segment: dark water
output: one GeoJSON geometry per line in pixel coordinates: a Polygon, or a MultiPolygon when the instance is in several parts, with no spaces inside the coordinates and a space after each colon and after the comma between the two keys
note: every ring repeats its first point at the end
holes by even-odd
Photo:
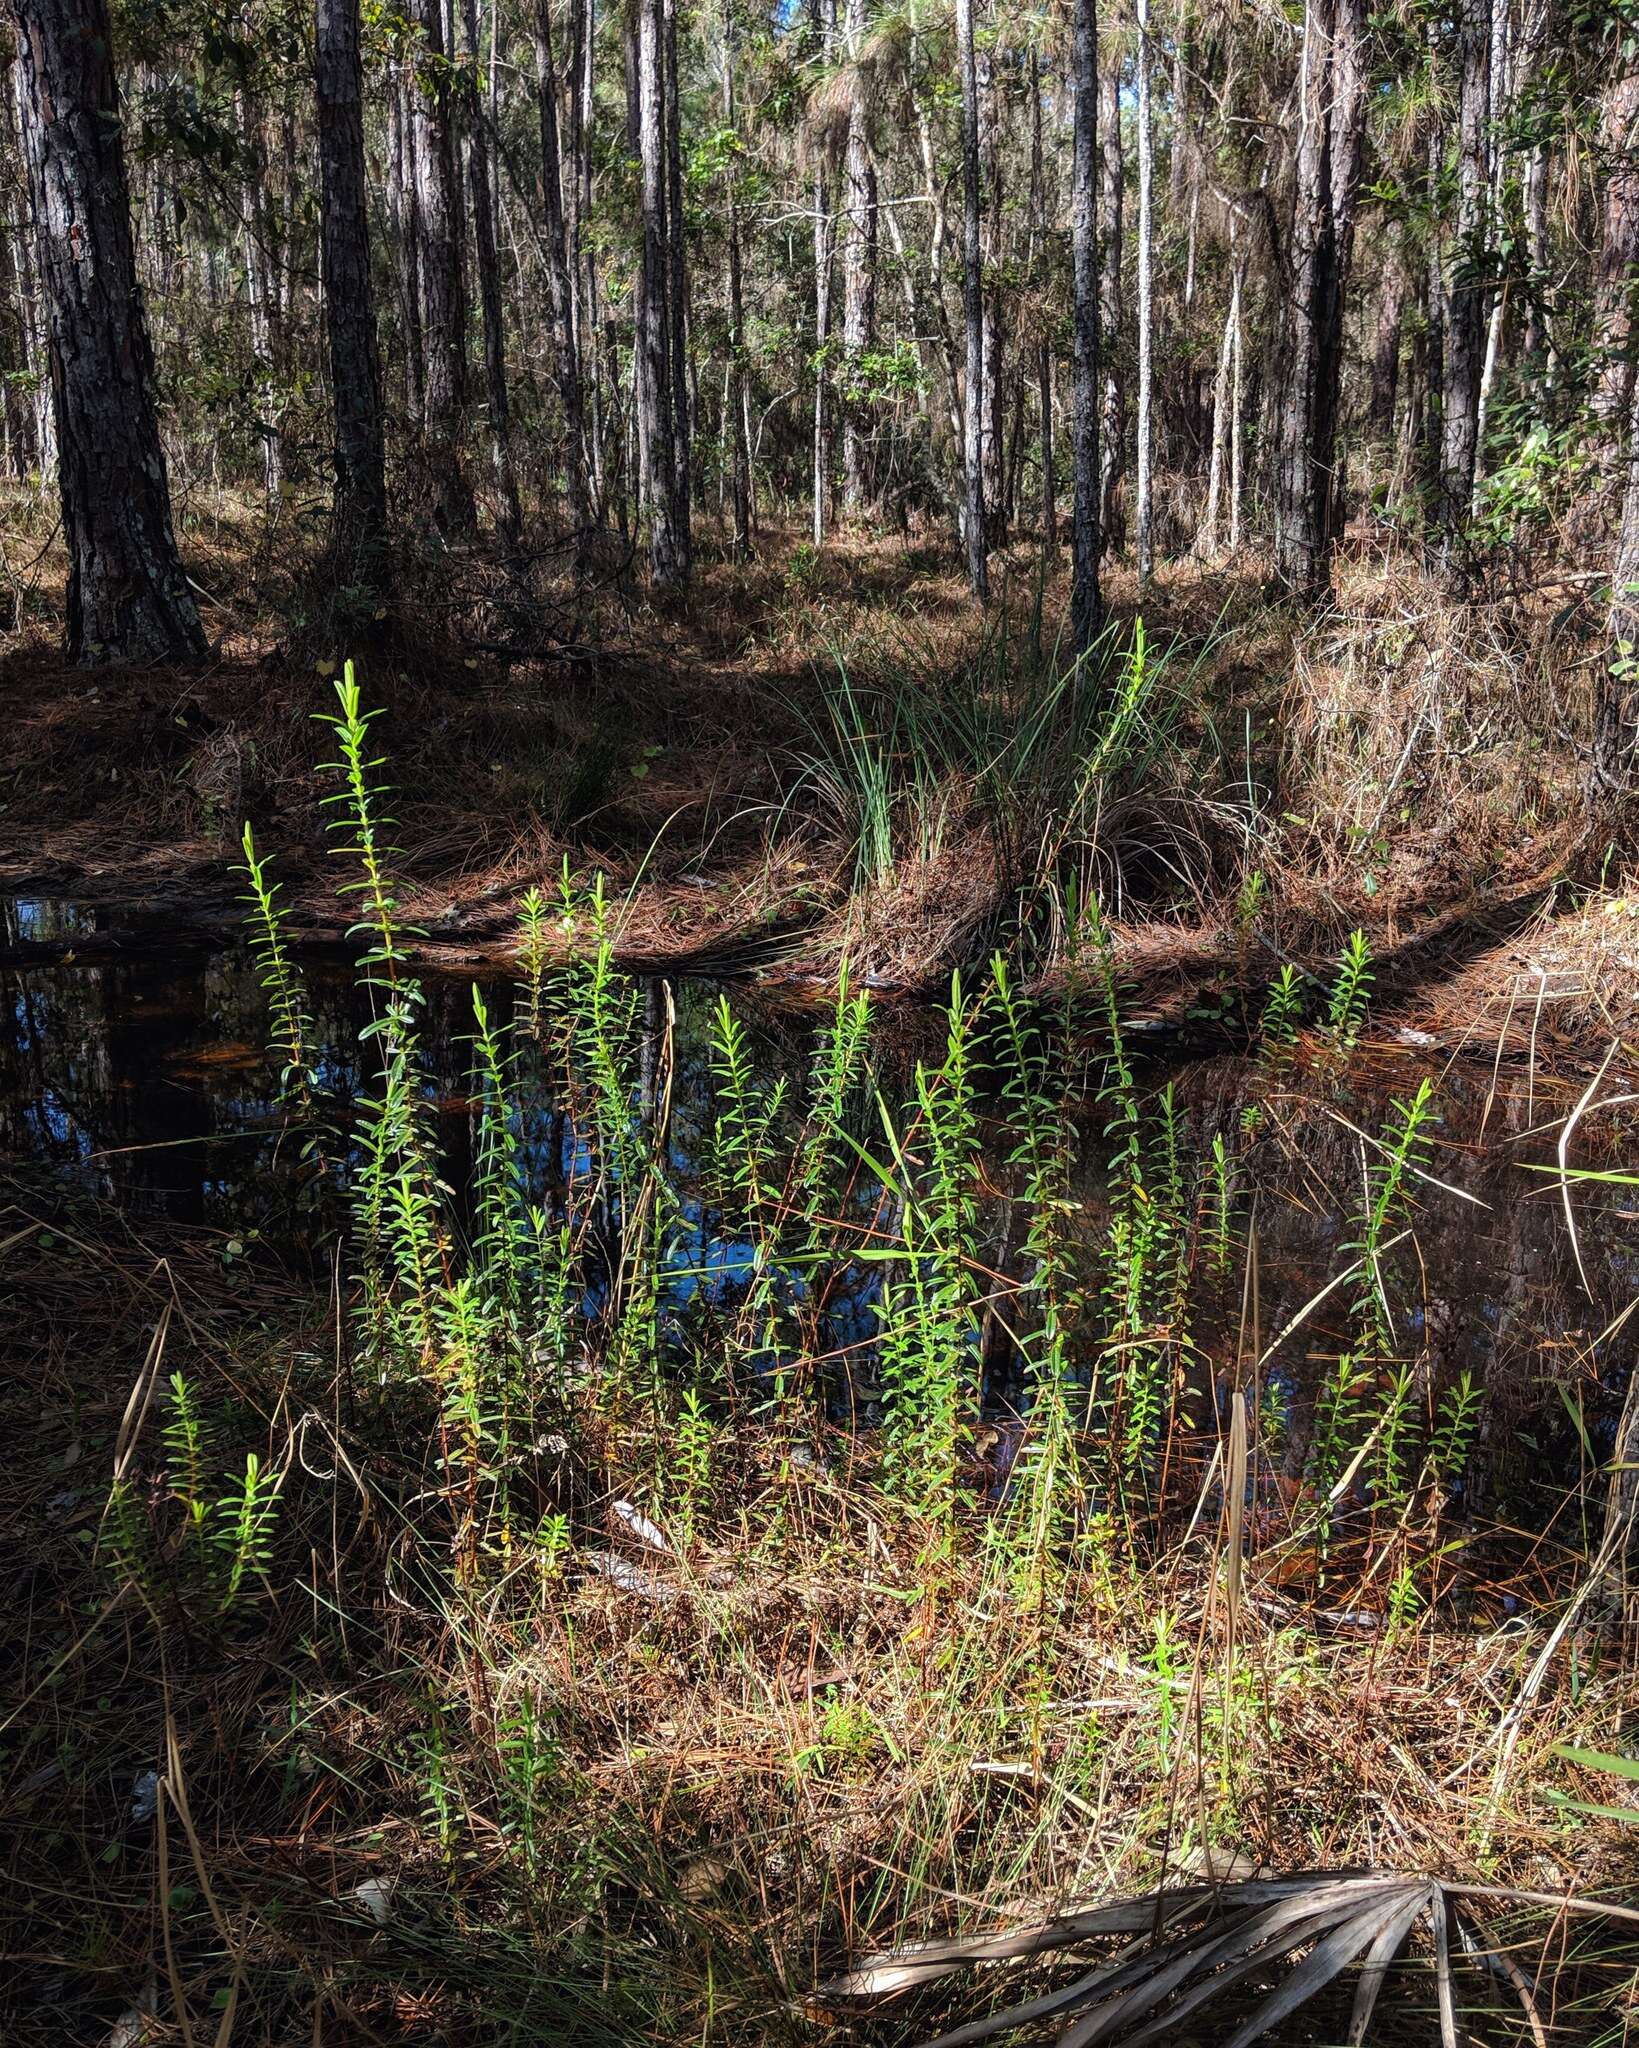
{"type": "MultiPolygon", "coordinates": [[[[1408,1097],[1426,1072],[1437,1085],[1432,1181],[1417,1184],[1413,1238],[1393,1255],[1393,1286],[1424,1369],[1445,1380],[1466,1367],[1488,1394],[1486,1433],[1518,1457],[1548,1459],[1560,1474],[1601,1454],[1634,1356],[1628,1331],[1594,1342],[1639,1290],[1639,1189],[1585,1184],[1572,1194],[1580,1272],[1558,1181],[1543,1173],[1582,1085],[1465,1061],[1372,1036],[1344,1073],[1301,1067],[1275,1088],[1246,1059],[1200,1061],[1171,1075],[1195,1180],[1215,1132],[1240,1159],[1236,1262],[1226,1282],[1199,1289],[1194,1336],[1208,1369],[1260,1355],[1348,1261],[1363,1175],[1363,1137],[1381,1130],[1391,1096],[1408,1097]],[[1243,1136],[1248,1103],[1258,1103],[1256,1142],[1243,1136]]],[[[135,956],[0,969],[0,1158],[46,1169],[141,1216],[218,1228],[233,1243],[314,1241],[321,1227],[304,1166],[276,1105],[263,995],[246,954],[147,950],[135,956]]],[[[469,984],[431,979],[424,1040],[451,1184],[459,1187],[471,1149],[469,984]]],[[[714,990],[677,987],[672,1165],[685,1180],[711,1113],[706,1021],[714,990]]],[[[329,967],[308,972],[325,1086],[342,1121],[359,1085],[356,1031],[364,1016],[349,976],[329,967]]],[[[1347,1344],[1348,1288],[1339,1288],[1273,1349],[1267,1376],[1276,1396],[1300,1407],[1320,1363],[1347,1344]]],[[[1574,1134],[1573,1165],[1639,1168],[1639,1121],[1628,1105],[1590,1108],[1574,1134]]],[[[799,1094],[810,1029],[737,992],[763,1074],[788,1073],[799,1094]]],[[[12,902],[3,906],[6,948],[94,933],[96,914],[66,903],[12,902]]],[[[1101,1229],[1102,1118],[1089,1104],[1082,1184],[1089,1233],[1101,1229]]],[[[711,1238],[703,1228],[679,1264],[731,1281],[748,1249],[711,1238]]],[[[870,1323],[868,1300],[839,1303],[842,1340],[855,1342],[870,1323]]],[[[1612,1069],[1599,1097],[1613,1102],[1632,1087],[1612,1069]]],[[[528,1145],[563,1144],[562,1134],[525,1131],[528,1145]]],[[[997,1263],[1006,1262],[1006,1219],[997,1222],[997,1263]]],[[[906,1054],[887,1044],[881,1062],[890,1073],[906,1054]]],[[[1008,1178],[999,1158],[989,1176],[998,1189],[1008,1178]]]]}

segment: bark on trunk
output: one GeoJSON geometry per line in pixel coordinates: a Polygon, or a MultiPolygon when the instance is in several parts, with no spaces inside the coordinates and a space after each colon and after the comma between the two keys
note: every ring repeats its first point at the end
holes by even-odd
{"type": "Polygon", "coordinates": [[[1137,0],[1138,42],[1138,89],[1137,96],[1139,201],[1137,265],[1138,319],[1138,367],[1136,483],[1137,563],[1141,591],[1147,585],[1153,566],[1152,456],[1153,195],[1153,140],[1150,77],[1151,64],[1149,0],[1137,0]]]}
{"type": "MultiPolygon", "coordinates": [[[[1038,425],[1041,466],[1041,534],[1044,547],[1052,551],[1057,546],[1057,517],[1054,468],[1053,353],[1050,339],[1044,334],[1038,345],[1036,372],[1038,425]]],[[[1038,283],[1045,236],[1045,208],[1042,92],[1039,51],[1031,47],[1031,83],[1030,266],[1033,280],[1038,283]]]]}
{"type": "Polygon", "coordinates": [[[963,451],[967,567],[972,594],[982,603],[989,601],[983,461],[985,412],[978,93],[972,0],[956,0],[956,25],[961,97],[961,144],[963,179],[963,299],[966,351],[963,451]]]}
{"type": "Polygon", "coordinates": [[[152,355],[136,270],[107,0],[14,0],[28,182],[40,269],[50,313],[50,354],[63,525],[69,560],[66,642],[70,659],[83,663],[184,660],[203,656],[207,645],[175,544],[167,474],[154,408],[152,355]]]}
{"type": "Polygon", "coordinates": [[[542,198],[549,300],[551,304],[555,374],[564,426],[564,474],[570,522],[576,536],[578,559],[591,526],[580,357],[577,345],[571,263],[562,197],[562,174],[556,74],[551,37],[550,6],[541,0],[536,15],[537,86],[542,198]]]}
{"type": "Polygon", "coordinates": [[[512,454],[504,320],[495,228],[496,220],[491,158],[491,138],[480,93],[481,68],[477,0],[462,0],[462,26],[467,66],[465,79],[466,187],[471,203],[484,344],[485,384],[499,532],[506,547],[516,549],[521,536],[522,518],[512,454]]]}
{"type": "Polygon", "coordinates": [[[642,511],[648,519],[651,582],[656,589],[673,588],[687,574],[676,518],[672,358],[668,300],[670,272],[666,180],[667,142],[663,69],[664,33],[660,0],[638,0],[637,45],[637,122],[641,177],[642,263],[638,286],[636,337],[636,395],[642,511]]]}
{"type": "MultiPolygon", "coordinates": [[[[738,204],[733,182],[735,172],[731,165],[727,203],[728,305],[728,363],[725,430],[732,452],[733,550],[736,560],[749,560],[751,546],[752,482],[743,295],[743,276],[738,204]]],[[[737,133],[737,110],[735,93],[736,25],[733,0],[725,0],[723,101],[725,123],[731,135],[737,133]]]]}
{"type": "Polygon", "coordinates": [[[1322,598],[1330,589],[1331,559],[1343,512],[1336,468],[1343,306],[1352,253],[1355,205],[1363,144],[1366,88],[1363,56],[1364,0],[1310,0],[1306,8],[1288,294],[1288,327],[1283,390],[1277,426],[1275,567],[1283,588],[1306,599],[1322,598]]]}
{"type": "Polygon", "coordinates": [[[404,339],[405,407],[418,432],[425,418],[425,351],[421,320],[420,231],[415,168],[415,134],[410,112],[412,86],[407,68],[395,60],[389,102],[388,209],[396,252],[400,324],[404,339]]]}
{"type": "Polygon", "coordinates": [[[367,584],[381,581],[387,530],[381,376],[373,304],[368,227],[358,0],[317,0],[315,20],[316,100],[321,186],[321,260],[335,420],[335,521],[340,549],[354,558],[367,584]]]}
{"type": "Polygon", "coordinates": [[[1600,145],[1605,171],[1601,243],[1595,281],[1593,343],[1597,370],[1591,409],[1602,453],[1614,469],[1620,462],[1622,435],[1634,382],[1636,301],[1639,297],[1639,68],[1630,58],[1624,72],[1608,86],[1603,100],[1600,145]]]}
{"type": "Polygon", "coordinates": [[[277,413],[273,327],[278,303],[269,246],[269,218],[265,200],[267,163],[247,93],[236,94],[236,108],[246,171],[240,187],[240,218],[244,249],[252,360],[255,366],[257,430],[260,437],[264,491],[270,500],[277,497],[283,483],[283,444],[277,413]]]}
{"type": "Polygon", "coordinates": [[[1101,285],[1097,220],[1099,93],[1096,0],[1075,0],[1072,21],[1072,347],[1073,355],[1071,640],[1078,657],[1090,650],[1103,624],[1098,576],[1100,491],[1099,434],[1103,397],[1099,385],[1099,302],[1101,285]]]}
{"type": "Polygon", "coordinates": [[[1005,461],[1005,421],[1006,393],[1005,338],[1000,275],[1004,249],[1002,158],[993,43],[988,40],[976,53],[982,201],[981,230],[981,329],[983,365],[982,459],[989,548],[1005,547],[1009,514],[1005,461]]]}
{"type": "Polygon", "coordinates": [[[1123,300],[1122,273],[1124,162],[1120,124],[1120,61],[1113,56],[1099,81],[1098,118],[1099,146],[1099,278],[1098,327],[1103,365],[1099,521],[1101,548],[1107,553],[1120,545],[1123,537],[1121,467],[1125,436],[1125,395],[1119,360],[1123,300]]]}
{"type": "Polygon", "coordinates": [[[1409,282],[1404,266],[1396,256],[1390,262],[1380,285],[1371,363],[1369,417],[1374,432],[1386,437],[1392,433],[1399,386],[1401,339],[1409,282]]]}
{"type": "Polygon", "coordinates": [[[422,314],[425,339],[424,456],[436,492],[436,520],[447,535],[465,532],[474,523],[474,505],[462,462],[466,374],[454,131],[450,116],[450,81],[440,0],[410,0],[410,18],[421,30],[426,70],[411,92],[409,127],[414,143],[422,314]]]}
{"type": "Polygon", "coordinates": [[[661,0],[666,176],[668,326],[672,387],[673,520],[682,580],[687,580],[692,570],[692,533],[691,524],[693,391],[691,386],[688,340],[688,290],[685,245],[676,0],[661,0]]]}
{"type": "Polygon", "coordinates": [[[1589,795],[1592,800],[1630,795],[1639,779],[1639,624],[1639,383],[1636,379],[1630,400],[1624,456],[1625,478],[1621,522],[1613,561],[1605,670],[1594,731],[1589,795]]]}
{"type": "MultiPolygon", "coordinates": [[[[843,505],[848,513],[858,515],[870,500],[867,466],[872,407],[863,389],[862,358],[872,345],[875,316],[875,281],[877,242],[877,180],[870,154],[863,81],[857,77],[849,110],[844,163],[842,235],[844,393],[842,448],[843,505]]],[[[845,19],[846,50],[849,60],[857,66],[866,24],[866,0],[847,0],[845,19]]]]}
{"type": "Polygon", "coordinates": [[[1441,493],[1442,557],[1449,572],[1459,569],[1459,539],[1467,524],[1474,486],[1487,302],[1485,274],[1486,128],[1489,101],[1490,23],[1486,0],[1460,0],[1458,23],[1458,164],[1456,233],[1446,291],[1441,437],[1441,493]]]}

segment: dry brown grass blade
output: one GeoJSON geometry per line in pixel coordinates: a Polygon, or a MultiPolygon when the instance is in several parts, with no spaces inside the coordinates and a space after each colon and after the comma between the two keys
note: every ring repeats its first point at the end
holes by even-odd
{"type": "Polygon", "coordinates": [[[117,1434],[113,1462],[113,1479],[116,1484],[125,1476],[136,1448],[151,1402],[165,1348],[172,1312],[171,1302],[166,1301],[162,1307],[141,1368],[131,1390],[117,1434]]]}
{"type": "Polygon", "coordinates": [[[1620,1040],[1613,1040],[1596,1072],[1563,1125],[1556,1150],[1559,1167],[1561,1198],[1579,1278],[1590,1301],[1594,1298],[1584,1264],[1570,1196],[1570,1178],[1568,1166],[1568,1149],[1574,1131],[1587,1110],[1620,1046],[1620,1040]]]}
{"type": "Polygon", "coordinates": [[[1225,1462],[1226,1525],[1226,1599],[1227,1657],[1233,1660],[1242,1591],[1244,1561],[1243,1550],[1248,1458],[1248,1421],[1245,1393],[1237,1388],[1232,1397],[1228,1444],[1225,1462]]]}
{"type": "Polygon", "coordinates": [[[1536,1987],[1505,1947],[1496,1945],[1482,1923],[1473,1915],[1454,1908],[1452,1918],[1469,1954],[1481,1961],[1512,1990],[1519,2000],[1535,2048],[1549,2048],[1548,2034],[1536,1999],[1536,1987]]]}
{"type": "Polygon", "coordinates": [[[159,1788],[168,1797],[182,1825],[203,1898],[224,1949],[233,1962],[233,1972],[214,2041],[214,2048],[228,2048],[245,1974],[244,1962],[210,1879],[206,1856],[192,1816],[180,1746],[167,1681],[165,1706],[166,1728],[166,1766],[159,1788]]]}

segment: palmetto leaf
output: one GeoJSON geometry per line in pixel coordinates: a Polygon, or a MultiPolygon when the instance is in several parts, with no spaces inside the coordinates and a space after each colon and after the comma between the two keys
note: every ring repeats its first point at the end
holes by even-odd
{"type": "Polygon", "coordinates": [[[870,1957],[819,1989],[818,2000],[827,2006],[863,2002],[925,1986],[972,1965],[1048,1957],[1104,1937],[1130,1937],[1113,1957],[1069,1984],[941,2034],[925,2048],[957,2048],[1045,2021],[1059,2021],[1058,2048],[1141,2048],[1175,2038],[1180,2022],[1198,2008],[1251,1984],[1263,1994],[1232,2032],[1224,2048],[1251,2048],[1364,1957],[1348,2038],[1356,2047],[1365,2041],[1387,1971],[1419,1921],[1428,1921],[1433,1938],[1442,2042],[1456,2048],[1455,2005],[1446,1937],[1447,1907],[1442,1883],[1428,1876],[1363,1870],[1309,1873],[1216,1886],[1195,1886],[1067,1913],[1008,1934],[933,1942],[870,1957]]]}

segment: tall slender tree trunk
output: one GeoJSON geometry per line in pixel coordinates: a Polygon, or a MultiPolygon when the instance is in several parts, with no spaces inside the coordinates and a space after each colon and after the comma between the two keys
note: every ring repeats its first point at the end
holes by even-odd
{"type": "MultiPolygon", "coordinates": [[[[1057,547],[1057,518],[1054,469],[1053,352],[1050,337],[1045,331],[1038,342],[1036,371],[1038,426],[1041,463],[1041,531],[1044,548],[1051,550],[1057,547]]],[[[1030,268],[1033,279],[1042,261],[1045,235],[1045,182],[1043,136],[1043,100],[1039,50],[1033,44],[1030,56],[1031,109],[1030,227],[1030,268]]]]}
{"type": "Polygon", "coordinates": [[[1005,546],[1009,509],[1005,467],[1005,415],[1007,388],[1001,278],[1004,245],[1002,153],[994,49],[989,41],[975,51],[982,193],[981,240],[983,393],[985,400],[982,419],[984,488],[990,547],[1005,546]]]}
{"type": "MultiPolygon", "coordinates": [[[[19,381],[7,385],[8,405],[16,420],[12,442],[12,459],[24,465],[14,473],[21,475],[32,465],[44,483],[56,461],[48,341],[36,277],[33,238],[30,234],[26,170],[20,184],[0,199],[0,221],[10,252],[14,288],[16,369],[19,381]]],[[[5,102],[4,130],[20,166],[25,162],[23,139],[27,118],[21,107],[23,84],[21,66],[14,63],[5,102]]]]}
{"type": "Polygon", "coordinates": [[[1551,382],[1558,368],[1551,351],[1551,337],[1545,313],[1544,298],[1550,286],[1551,254],[1548,219],[1548,159],[1546,147],[1540,143],[1529,153],[1523,183],[1523,203],[1531,289],[1526,310],[1522,350],[1529,359],[1546,359],[1544,367],[1551,382]]]}
{"type": "Polygon", "coordinates": [[[255,366],[257,429],[260,437],[264,491],[270,501],[277,498],[283,482],[283,442],[277,412],[274,349],[274,322],[277,316],[277,294],[270,257],[270,220],[264,197],[266,186],[265,154],[248,94],[240,90],[235,99],[245,171],[240,188],[240,222],[243,241],[252,360],[255,366]]]}
{"type": "Polygon", "coordinates": [[[1072,231],[1072,351],[1073,355],[1071,641],[1078,657],[1092,648],[1103,623],[1099,582],[1101,476],[1099,458],[1100,415],[1104,400],[1099,385],[1099,307],[1101,284],[1098,243],[1099,76],[1096,0],[1074,0],[1072,19],[1071,88],[1073,112],[1071,177],[1072,231]]]}
{"type": "MultiPolygon", "coordinates": [[[[1635,314],[1639,307],[1639,54],[1622,59],[1602,98],[1600,148],[1605,173],[1600,246],[1594,284],[1593,341],[1596,370],[1591,406],[1596,436],[1610,469],[1620,470],[1624,430],[1635,379],[1635,314]]],[[[1621,30],[1613,40],[1621,47],[1621,30]]]]}
{"type": "Polygon", "coordinates": [[[107,0],[13,0],[30,205],[50,321],[50,354],[63,528],[68,554],[66,651],[75,662],[175,661],[203,657],[206,641],[175,543],[168,480],[154,405],[152,356],[135,264],[129,197],[107,0]]]}
{"type": "Polygon", "coordinates": [[[1309,0],[1306,4],[1288,293],[1288,329],[1277,430],[1275,567],[1284,588],[1307,599],[1321,598],[1330,590],[1331,560],[1343,509],[1337,479],[1337,421],[1340,386],[1343,302],[1351,262],[1355,205],[1364,135],[1365,77],[1363,56],[1364,0],[1309,0]]]}
{"type": "MultiPolygon", "coordinates": [[[[751,548],[752,482],[743,287],[743,273],[738,198],[733,182],[737,172],[731,165],[727,212],[728,296],[728,380],[725,427],[732,453],[733,549],[736,560],[748,560],[751,548]]],[[[737,25],[733,0],[724,0],[723,104],[725,124],[731,136],[738,134],[735,69],[737,50],[737,25]]]]}
{"type": "Polygon", "coordinates": [[[395,58],[389,102],[388,208],[397,255],[400,322],[404,338],[405,404],[410,419],[418,433],[424,424],[426,399],[425,340],[422,327],[419,207],[415,156],[416,133],[411,114],[413,66],[395,58]]]}
{"type": "Polygon", "coordinates": [[[827,404],[828,382],[827,362],[831,336],[832,264],[832,229],[829,193],[823,170],[816,169],[813,187],[815,302],[815,356],[812,443],[812,537],[815,547],[823,544],[829,524],[830,421],[827,404]]]}
{"type": "Polygon", "coordinates": [[[410,19],[422,31],[423,75],[411,85],[409,130],[414,142],[421,296],[425,339],[423,452],[435,492],[437,522],[446,534],[465,533],[474,523],[474,505],[462,461],[467,390],[455,143],[450,113],[450,70],[446,58],[441,0],[409,0],[410,19]]]}
{"type": "Polygon", "coordinates": [[[538,0],[536,23],[537,90],[543,220],[556,378],[564,428],[564,472],[570,524],[576,536],[577,559],[582,559],[592,522],[589,498],[581,362],[576,335],[570,251],[564,216],[557,83],[548,0],[538,0]]]}
{"type": "MultiPolygon", "coordinates": [[[[874,327],[877,194],[875,168],[871,158],[864,93],[856,75],[856,86],[849,109],[843,171],[843,204],[841,216],[841,262],[843,289],[843,332],[842,473],[843,507],[854,516],[864,509],[870,496],[866,471],[872,408],[862,389],[862,359],[871,347],[874,327]]],[[[845,47],[849,60],[857,66],[866,24],[866,0],[847,0],[845,15],[845,47]]]]}
{"type": "Polygon", "coordinates": [[[384,577],[387,528],[381,374],[376,335],[368,227],[358,0],[316,0],[315,26],[317,126],[320,167],[320,251],[335,419],[335,519],[339,552],[354,559],[362,582],[378,585],[384,577]]]}
{"type": "Polygon", "coordinates": [[[1118,354],[1122,325],[1122,258],[1125,169],[1120,122],[1120,58],[1113,53],[1101,74],[1098,87],[1099,187],[1098,237],[1100,262],[1098,316],[1103,372],[1099,522],[1101,548],[1106,552],[1119,545],[1122,537],[1121,498],[1121,468],[1125,437],[1125,397],[1118,354]]]}
{"type": "Polygon", "coordinates": [[[989,602],[983,458],[985,413],[979,124],[973,0],[956,0],[956,25],[961,97],[961,141],[963,180],[963,299],[966,351],[963,446],[966,549],[971,592],[982,603],[989,602]]]}
{"type": "Polygon", "coordinates": [[[1621,521],[1612,566],[1605,669],[1595,723],[1589,790],[1590,800],[1630,795],[1639,779],[1639,382],[1636,378],[1631,394],[1624,455],[1625,473],[1621,521]]]}
{"type": "Polygon", "coordinates": [[[1243,254],[1235,270],[1232,285],[1232,358],[1229,444],[1230,454],[1228,547],[1233,556],[1240,548],[1243,494],[1244,418],[1243,367],[1243,313],[1246,260],[1243,254]]]}
{"type": "Polygon", "coordinates": [[[663,95],[666,181],[668,328],[672,390],[673,519],[682,580],[687,580],[692,571],[692,466],[691,445],[693,406],[688,347],[688,284],[686,263],[676,0],[661,0],[663,95]]]}
{"type": "MultiPolygon", "coordinates": [[[[594,183],[592,149],[595,109],[594,93],[596,13],[595,0],[576,0],[571,135],[575,198],[574,234],[578,296],[577,363],[582,384],[583,472],[586,478],[590,518],[601,526],[605,516],[604,389],[599,352],[601,305],[596,250],[591,232],[594,183]]],[[[608,381],[612,404],[613,376],[608,381]]]]}
{"type": "Polygon", "coordinates": [[[491,139],[481,93],[481,52],[477,0],[462,0],[462,28],[469,73],[465,81],[467,190],[471,203],[484,344],[485,378],[498,530],[507,547],[516,549],[522,536],[522,517],[512,453],[505,328],[496,235],[496,216],[492,177],[491,139]]]}
{"type": "Polygon", "coordinates": [[[1385,437],[1392,433],[1399,384],[1401,339],[1410,281],[1398,254],[1392,254],[1383,270],[1377,296],[1377,314],[1371,354],[1369,416],[1373,431],[1385,437]]]}
{"type": "Polygon", "coordinates": [[[1151,96],[1150,0],[1137,0],[1138,46],[1138,81],[1137,100],[1139,201],[1137,267],[1138,319],[1138,374],[1136,489],[1137,561],[1140,589],[1145,589],[1153,571],[1152,463],[1153,459],[1152,382],[1153,342],[1153,134],[1151,96]]]}
{"type": "MultiPolygon", "coordinates": [[[[1512,116],[1514,55],[1511,32],[1511,0],[1491,0],[1486,133],[1486,218],[1499,222],[1503,216],[1505,159],[1501,138],[1512,116]]],[[[1470,518],[1477,516],[1485,474],[1487,428],[1501,356],[1508,304],[1507,283],[1490,293],[1489,309],[1485,317],[1481,367],[1476,404],[1476,452],[1469,511],[1470,518]]]]}
{"type": "Polygon", "coordinates": [[[641,173],[642,264],[638,285],[636,348],[636,395],[641,483],[641,508],[648,521],[651,582],[656,589],[672,588],[686,579],[686,559],[677,525],[673,364],[669,317],[670,263],[668,247],[667,168],[662,0],[638,0],[637,123],[641,173]]]}
{"type": "Polygon", "coordinates": [[[1446,292],[1441,435],[1441,491],[1442,559],[1449,573],[1458,572],[1459,537],[1466,528],[1473,496],[1477,454],[1479,397],[1483,364],[1487,287],[1485,279],[1486,127],[1489,104],[1490,19],[1486,0],[1458,0],[1458,159],[1456,231],[1446,292]]]}
{"type": "Polygon", "coordinates": [[[1235,366],[1238,353],[1244,264],[1237,248],[1233,219],[1231,225],[1231,286],[1214,385],[1207,505],[1200,540],[1200,552],[1209,559],[1218,555],[1226,471],[1229,467],[1235,405],[1235,366]]]}

